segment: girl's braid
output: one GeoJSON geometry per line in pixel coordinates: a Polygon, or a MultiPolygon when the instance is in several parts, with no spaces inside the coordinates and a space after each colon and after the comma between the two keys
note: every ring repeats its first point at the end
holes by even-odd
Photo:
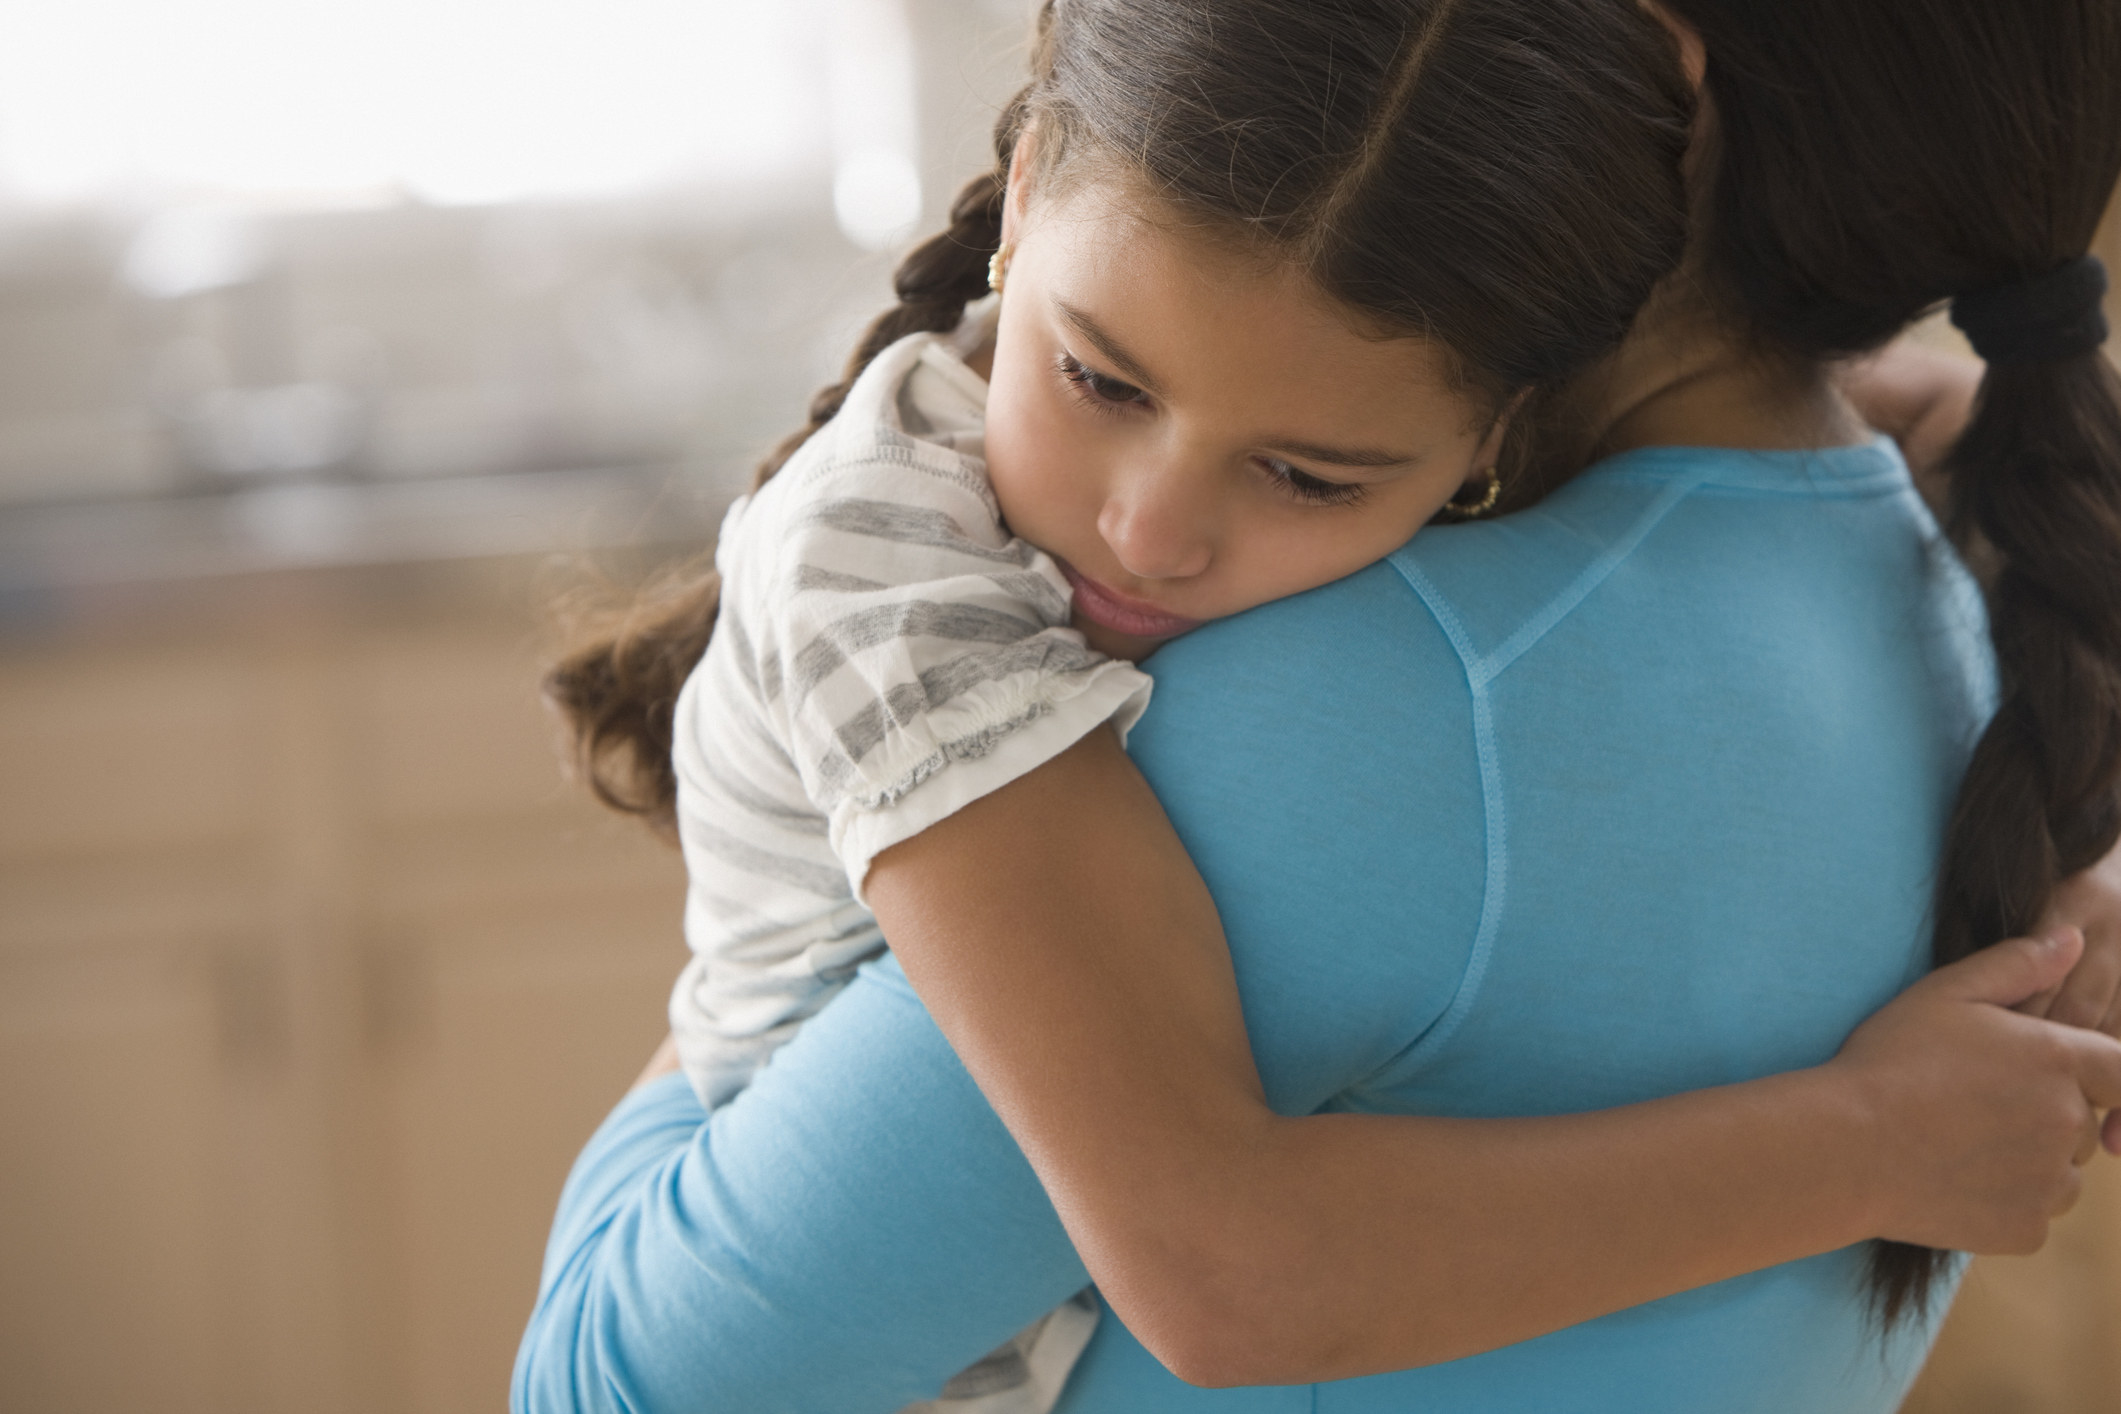
{"type": "MultiPolygon", "coordinates": [[[[710,564],[694,562],[649,589],[618,614],[587,609],[573,614],[576,645],[553,665],[541,682],[545,697],[568,725],[573,769],[604,805],[644,819],[666,835],[675,829],[676,778],[671,762],[675,707],[680,688],[706,651],[717,614],[720,583],[710,564]]],[[[947,331],[957,325],[967,304],[986,293],[988,260],[999,249],[1008,165],[1026,118],[1032,87],[1025,88],[1003,110],[995,130],[996,168],[968,182],[951,207],[949,228],[909,252],[893,276],[898,303],[874,321],[858,344],[841,379],[812,398],[807,423],[777,446],[754,473],[754,490],[772,477],[807,440],[836,416],[851,385],[880,352],[910,333],[947,331]]]]}
{"type": "Polygon", "coordinates": [[[809,438],[836,416],[855,381],[880,353],[911,333],[944,333],[958,326],[966,306],[988,292],[988,261],[999,250],[1009,164],[1032,90],[1027,85],[1004,109],[995,129],[996,167],[968,181],[953,202],[947,229],[912,249],[895,271],[893,285],[899,302],[874,319],[849,358],[840,380],[821,389],[812,399],[806,424],[779,443],[755,471],[754,490],[772,477],[809,438]]]}

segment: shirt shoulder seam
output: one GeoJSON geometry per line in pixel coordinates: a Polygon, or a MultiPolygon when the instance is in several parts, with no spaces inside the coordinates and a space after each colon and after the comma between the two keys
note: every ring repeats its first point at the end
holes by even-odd
{"type": "Polygon", "coordinates": [[[1431,613],[1461,662],[1470,698],[1475,752],[1481,786],[1485,862],[1482,901],[1473,941],[1458,983],[1444,1011],[1386,1064],[1422,1063],[1448,1043],[1477,1003],[1491,961],[1507,901],[1509,878],[1508,820],[1504,788],[1504,767],[1493,715],[1491,687],[1497,677],[1579,606],[1634,552],[1677,504],[1698,487],[1701,476],[1674,479],[1652,501],[1632,526],[1490,653],[1480,654],[1465,623],[1446,595],[1406,549],[1390,556],[1391,565],[1431,613]]]}

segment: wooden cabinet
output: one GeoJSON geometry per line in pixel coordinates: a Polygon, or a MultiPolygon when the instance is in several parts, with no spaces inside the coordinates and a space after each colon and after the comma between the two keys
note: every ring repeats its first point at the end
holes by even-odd
{"type": "Polygon", "coordinates": [[[426,574],[415,592],[362,575],[248,581],[55,636],[0,649],[0,1068],[0,1405],[55,1414],[496,1410],[501,1404],[558,1188],[573,1154],[661,1036],[663,997],[683,958],[677,855],[560,780],[535,684],[531,579],[524,565],[426,574]]]}

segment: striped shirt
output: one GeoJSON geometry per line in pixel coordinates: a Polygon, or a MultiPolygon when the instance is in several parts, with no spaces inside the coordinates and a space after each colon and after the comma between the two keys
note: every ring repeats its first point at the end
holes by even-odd
{"type": "Polygon", "coordinates": [[[1151,681],[1134,666],[1096,654],[1069,626],[1070,590],[1051,558],[1008,532],[984,469],[985,382],[962,361],[992,331],[992,302],[950,335],[914,335],[885,350],[857,380],[837,417],[811,438],[771,482],[730,509],[716,551],[724,585],[715,635],[677,702],[674,742],[679,832],[690,878],[684,929],[694,955],[671,997],[671,1022],[685,1071],[708,1108],[722,1104],[884,944],[860,888],[874,856],[1047,761],[1107,720],[1125,733],[1146,707],[1151,681]]]}

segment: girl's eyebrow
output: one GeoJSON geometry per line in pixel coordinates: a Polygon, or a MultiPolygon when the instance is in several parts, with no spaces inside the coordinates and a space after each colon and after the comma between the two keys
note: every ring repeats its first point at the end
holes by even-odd
{"type": "Polygon", "coordinates": [[[1154,381],[1144,366],[1086,312],[1056,298],[1053,302],[1064,318],[1112,364],[1133,383],[1144,391],[1155,392],[1154,381]]]}
{"type": "Polygon", "coordinates": [[[1407,465],[1419,459],[1416,455],[1377,448],[1336,448],[1301,442],[1278,441],[1265,444],[1265,449],[1309,460],[1342,466],[1378,468],[1407,465]]]}

